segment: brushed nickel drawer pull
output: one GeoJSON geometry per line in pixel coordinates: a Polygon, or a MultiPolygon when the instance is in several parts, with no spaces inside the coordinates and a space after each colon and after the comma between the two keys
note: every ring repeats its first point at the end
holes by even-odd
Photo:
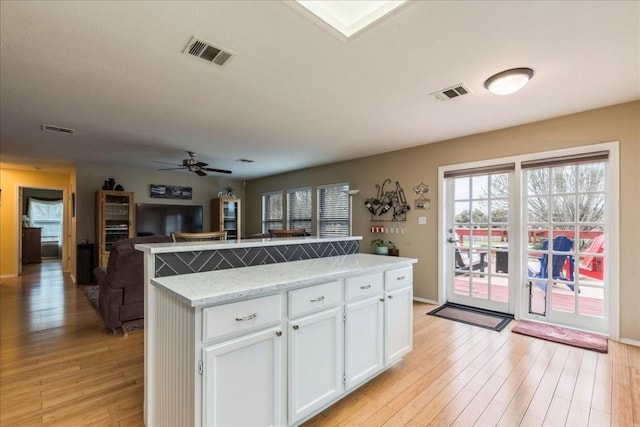
{"type": "Polygon", "coordinates": [[[235,321],[247,321],[255,319],[257,317],[257,313],[253,313],[253,314],[243,317],[236,317],[235,321]]]}
{"type": "Polygon", "coordinates": [[[397,280],[404,280],[405,278],[405,276],[401,276],[397,277],[397,280]]]}
{"type": "Polygon", "coordinates": [[[364,290],[372,288],[371,287],[370,283],[369,285],[366,285],[360,286],[360,289],[364,290]]]}
{"type": "Polygon", "coordinates": [[[319,296],[321,297],[314,298],[309,301],[311,302],[319,302],[324,300],[326,298],[323,296],[319,296]]]}

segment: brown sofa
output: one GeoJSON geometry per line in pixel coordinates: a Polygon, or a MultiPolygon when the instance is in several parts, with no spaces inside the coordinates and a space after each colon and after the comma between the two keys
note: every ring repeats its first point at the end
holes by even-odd
{"type": "Polygon", "coordinates": [[[143,253],[133,247],[138,244],[172,242],[171,236],[145,236],[117,241],[112,247],[107,268],[99,267],[93,270],[99,286],[99,310],[107,328],[115,329],[122,326],[122,322],[144,318],[144,268],[143,253]]]}

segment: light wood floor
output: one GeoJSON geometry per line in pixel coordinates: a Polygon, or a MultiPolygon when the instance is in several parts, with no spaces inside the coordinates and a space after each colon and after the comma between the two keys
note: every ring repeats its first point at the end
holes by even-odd
{"type": "MultiPolygon", "coordinates": [[[[640,426],[640,348],[610,342],[609,354],[601,354],[512,334],[509,327],[499,333],[425,315],[434,306],[416,303],[414,307],[414,350],[403,362],[362,387],[308,422],[308,426],[343,426],[506,425],[640,426]]],[[[126,337],[114,335],[102,325],[101,319],[81,291],[62,274],[56,262],[26,267],[23,277],[2,280],[0,290],[0,426],[55,425],[73,426],[88,425],[141,426],[143,398],[143,333],[135,332],[126,337]]]]}

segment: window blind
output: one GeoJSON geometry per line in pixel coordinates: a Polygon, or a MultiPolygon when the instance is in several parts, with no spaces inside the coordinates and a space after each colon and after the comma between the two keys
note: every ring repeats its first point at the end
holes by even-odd
{"type": "Polygon", "coordinates": [[[459,177],[465,177],[470,176],[491,174],[508,172],[515,170],[515,163],[505,163],[507,164],[492,165],[484,167],[465,169],[448,171],[444,172],[444,178],[459,177]]]}
{"type": "Polygon", "coordinates": [[[283,229],[284,220],[283,213],[283,194],[282,191],[274,192],[262,194],[262,232],[266,233],[271,229],[277,230],[278,229],[283,229]]]}
{"type": "Polygon", "coordinates": [[[520,164],[522,169],[540,168],[581,163],[588,163],[606,160],[608,159],[608,151],[602,151],[598,152],[584,153],[575,155],[563,156],[554,158],[536,159],[537,160],[524,161],[520,164]]]}
{"type": "Polygon", "coordinates": [[[311,231],[312,203],[312,192],[310,187],[305,188],[287,190],[287,229],[303,229],[307,231],[311,231]]]}
{"type": "Polygon", "coordinates": [[[347,192],[349,189],[349,183],[337,183],[339,184],[322,185],[317,187],[318,207],[318,236],[323,237],[349,236],[350,232],[350,217],[349,196],[347,192]]]}

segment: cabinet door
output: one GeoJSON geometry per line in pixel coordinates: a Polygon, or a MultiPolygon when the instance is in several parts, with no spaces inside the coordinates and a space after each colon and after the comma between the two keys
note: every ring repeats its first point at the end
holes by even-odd
{"type": "Polygon", "coordinates": [[[343,392],[343,359],[342,310],[337,307],[289,322],[289,424],[293,424],[311,414],[337,397],[343,392]]]}
{"type": "Polygon", "coordinates": [[[382,369],[384,365],[383,348],[384,299],[382,294],[370,298],[345,305],[345,369],[346,389],[348,390],[364,381],[382,369]]]}
{"type": "Polygon", "coordinates": [[[285,400],[283,357],[284,340],[280,328],[269,328],[269,329],[207,347],[203,351],[203,425],[214,426],[232,426],[236,425],[273,426],[282,425],[283,407],[285,400]]]}
{"type": "Polygon", "coordinates": [[[385,365],[393,363],[412,350],[413,344],[413,319],[412,296],[412,285],[386,293],[385,300],[385,365]]]}

